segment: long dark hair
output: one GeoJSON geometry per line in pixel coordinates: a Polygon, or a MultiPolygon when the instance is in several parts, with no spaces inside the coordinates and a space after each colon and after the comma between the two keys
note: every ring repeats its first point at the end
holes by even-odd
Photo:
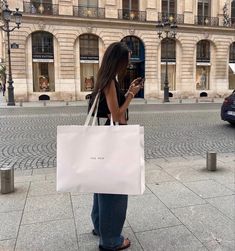
{"type": "Polygon", "coordinates": [[[95,85],[94,92],[97,93],[98,91],[102,91],[110,84],[112,80],[116,78],[116,76],[118,77],[118,81],[122,81],[126,73],[127,65],[128,67],[129,55],[129,50],[126,44],[125,44],[121,42],[115,42],[111,44],[110,44],[106,50],[103,57],[102,62],[97,75],[97,80],[95,85]]]}

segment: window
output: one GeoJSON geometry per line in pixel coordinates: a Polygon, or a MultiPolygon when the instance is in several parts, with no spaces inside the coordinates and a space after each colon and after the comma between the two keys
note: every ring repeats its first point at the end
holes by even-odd
{"type": "Polygon", "coordinates": [[[197,62],[210,62],[210,42],[206,40],[202,40],[197,43],[197,62]]]}
{"type": "Polygon", "coordinates": [[[210,7],[211,9],[210,5],[211,6],[210,0],[198,0],[198,16],[205,17],[210,17],[211,13],[210,15],[210,7]]]}
{"type": "Polygon", "coordinates": [[[31,0],[31,13],[33,14],[37,13],[42,14],[53,14],[53,11],[52,0],[31,0]]]}
{"type": "Polygon", "coordinates": [[[161,45],[161,60],[162,62],[166,62],[167,59],[168,61],[169,62],[175,62],[176,60],[176,45],[175,40],[171,39],[168,39],[166,38],[162,40],[161,45]]]}
{"type": "Polygon", "coordinates": [[[169,15],[170,14],[175,14],[177,13],[176,9],[177,11],[177,6],[176,2],[178,1],[172,0],[162,0],[162,13],[169,15]]]}
{"type": "Polygon", "coordinates": [[[209,90],[210,76],[210,42],[206,40],[202,40],[197,43],[197,57],[196,80],[196,89],[199,90],[209,90]]]}
{"type": "Polygon", "coordinates": [[[36,92],[46,92],[55,91],[54,74],[54,55],[53,36],[51,33],[45,32],[36,32],[32,34],[32,50],[33,72],[33,90],[36,92]]]}
{"type": "Polygon", "coordinates": [[[133,10],[138,11],[139,9],[139,1],[137,0],[124,0],[122,1],[123,5],[122,4],[123,8],[124,9],[129,10],[133,10]]]}
{"type": "Polygon", "coordinates": [[[234,25],[235,23],[235,0],[233,0],[231,4],[231,24],[234,25]]]}
{"type": "Polygon", "coordinates": [[[235,42],[234,42],[230,45],[229,58],[229,89],[235,89],[235,42]]]}
{"type": "Polygon", "coordinates": [[[78,6],[95,7],[98,7],[98,0],[79,0],[78,2],[78,6]]]}
{"type": "Polygon", "coordinates": [[[80,63],[81,91],[91,91],[94,87],[94,85],[96,78],[99,66],[99,54],[98,37],[94,35],[90,34],[85,34],[80,36],[79,40],[80,44],[80,63]]]}
{"type": "Polygon", "coordinates": [[[164,88],[164,84],[166,76],[166,68],[167,67],[168,73],[169,90],[175,90],[176,88],[176,64],[175,66],[176,58],[176,44],[175,40],[167,38],[166,38],[162,40],[161,45],[161,90],[165,89],[164,88]],[[167,66],[166,65],[166,62],[168,62],[168,66],[167,66]]]}

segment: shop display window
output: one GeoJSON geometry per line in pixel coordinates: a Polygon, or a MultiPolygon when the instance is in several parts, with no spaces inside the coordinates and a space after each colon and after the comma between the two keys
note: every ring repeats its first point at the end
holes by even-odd
{"type": "MultiPolygon", "coordinates": [[[[169,90],[172,91],[176,89],[176,68],[175,64],[173,65],[169,64],[171,65],[168,65],[168,76],[169,90]]],[[[164,85],[166,73],[166,65],[162,64],[161,67],[161,90],[164,90],[164,85]]]]}
{"type": "Polygon", "coordinates": [[[196,71],[196,90],[209,90],[210,74],[210,66],[197,66],[196,71]]]}

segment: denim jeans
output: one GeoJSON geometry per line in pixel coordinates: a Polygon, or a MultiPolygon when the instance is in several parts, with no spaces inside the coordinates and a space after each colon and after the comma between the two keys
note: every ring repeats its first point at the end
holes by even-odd
{"type": "Polygon", "coordinates": [[[93,202],[93,206],[91,215],[94,227],[94,229],[100,238],[100,245],[104,248],[113,249],[119,246],[123,243],[124,239],[121,235],[122,229],[125,221],[126,215],[128,197],[127,195],[105,194],[94,194],[93,202]]]}

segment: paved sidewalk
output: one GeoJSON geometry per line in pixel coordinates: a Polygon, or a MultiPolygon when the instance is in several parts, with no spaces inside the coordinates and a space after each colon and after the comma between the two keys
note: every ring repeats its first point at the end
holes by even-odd
{"type": "MultiPolygon", "coordinates": [[[[86,101],[88,100],[74,101],[45,101],[25,102],[17,102],[16,101],[15,106],[7,106],[6,97],[3,97],[1,92],[0,95],[0,108],[24,107],[50,107],[71,106],[86,106],[88,102],[86,101]]],[[[224,99],[225,98],[214,98],[203,97],[199,98],[194,98],[184,99],[170,98],[170,102],[168,103],[164,103],[165,104],[183,104],[204,103],[222,103],[224,99]]],[[[147,99],[149,100],[144,99],[136,98],[132,100],[131,105],[136,105],[141,104],[139,105],[148,104],[164,104],[162,99],[147,99]]]]}
{"type": "MultiPolygon", "coordinates": [[[[137,251],[174,251],[235,250],[234,219],[235,205],[234,201],[235,195],[234,178],[235,158],[234,154],[219,154],[217,161],[218,171],[210,172],[206,170],[206,159],[199,156],[184,158],[158,159],[150,159],[146,161],[146,190],[143,196],[130,196],[127,217],[123,234],[131,240],[132,244],[128,250],[137,251]]],[[[20,171],[15,171],[15,186],[16,190],[13,194],[0,195],[0,251],[65,251],[70,250],[97,251],[98,238],[91,235],[92,226],[90,218],[92,195],[88,194],[64,193],[56,193],[56,170],[51,168],[20,171]]]]}

